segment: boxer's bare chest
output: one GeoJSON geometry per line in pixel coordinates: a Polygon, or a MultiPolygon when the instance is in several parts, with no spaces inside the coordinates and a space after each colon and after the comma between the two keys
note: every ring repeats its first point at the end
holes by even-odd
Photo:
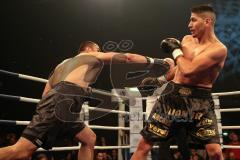
{"type": "Polygon", "coordinates": [[[184,57],[190,60],[191,60],[195,59],[193,58],[196,57],[208,49],[211,45],[210,43],[202,44],[200,44],[192,40],[190,41],[185,42],[182,44],[182,48],[184,55],[184,57]]]}

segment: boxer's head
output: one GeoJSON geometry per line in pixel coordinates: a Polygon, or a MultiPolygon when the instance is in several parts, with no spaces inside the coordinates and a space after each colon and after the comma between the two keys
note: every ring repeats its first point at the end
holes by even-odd
{"type": "Polygon", "coordinates": [[[81,43],[79,49],[78,48],[78,53],[85,52],[99,52],[100,50],[100,48],[97,43],[90,41],[85,41],[81,43]]]}
{"type": "Polygon", "coordinates": [[[196,14],[204,19],[205,18],[209,18],[212,22],[214,24],[216,20],[216,14],[213,8],[214,7],[212,7],[209,5],[199,5],[195,6],[191,8],[191,12],[196,14]]]}
{"type": "Polygon", "coordinates": [[[198,5],[191,8],[191,14],[190,21],[188,26],[193,36],[193,37],[197,37],[202,34],[206,31],[206,29],[212,30],[214,27],[214,26],[216,19],[216,14],[214,10],[211,6],[207,5],[198,5]]]}

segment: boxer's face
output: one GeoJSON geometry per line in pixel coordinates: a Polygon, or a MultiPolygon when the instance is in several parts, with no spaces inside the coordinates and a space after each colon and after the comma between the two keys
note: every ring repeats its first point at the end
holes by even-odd
{"type": "Polygon", "coordinates": [[[205,30],[205,19],[198,14],[194,13],[192,13],[190,19],[190,21],[188,27],[192,35],[192,36],[196,38],[201,37],[201,36],[205,30]]]}

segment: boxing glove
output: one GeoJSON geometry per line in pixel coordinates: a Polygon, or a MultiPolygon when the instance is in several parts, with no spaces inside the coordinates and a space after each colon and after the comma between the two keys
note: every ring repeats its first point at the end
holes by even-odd
{"type": "Polygon", "coordinates": [[[168,38],[164,39],[161,43],[161,47],[164,52],[172,54],[173,58],[175,59],[179,56],[183,55],[182,51],[181,50],[181,45],[180,41],[174,38],[168,38]]]}

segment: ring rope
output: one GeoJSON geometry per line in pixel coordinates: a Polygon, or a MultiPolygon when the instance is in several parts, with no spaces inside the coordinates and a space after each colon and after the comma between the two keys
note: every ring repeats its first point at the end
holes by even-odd
{"type": "MultiPolygon", "coordinates": [[[[3,70],[0,70],[0,73],[5,74],[16,77],[29,80],[40,82],[47,83],[48,81],[49,80],[33,76],[26,75],[12,72],[3,70]]],[[[117,94],[113,94],[109,92],[97,89],[96,89],[89,87],[91,90],[91,92],[103,95],[116,97],[119,98],[124,99],[122,100],[127,100],[130,99],[126,96],[119,95],[117,94]]]]}
{"type": "MultiPolygon", "coordinates": [[[[9,99],[16,100],[24,102],[35,103],[37,103],[41,100],[39,99],[30,98],[26,97],[16,96],[10,95],[0,94],[0,97],[3,98],[9,99]]],[[[124,114],[128,114],[130,113],[126,111],[122,111],[116,110],[106,109],[94,107],[89,107],[88,106],[89,110],[94,110],[104,112],[115,113],[124,114]]]]}
{"type": "Polygon", "coordinates": [[[238,111],[236,112],[240,111],[240,107],[238,108],[230,108],[224,109],[220,109],[220,112],[234,112],[238,111]]]}
{"type": "Polygon", "coordinates": [[[88,88],[91,88],[91,92],[103,95],[108,96],[110,96],[111,98],[111,96],[119,98],[123,100],[128,100],[129,98],[130,97],[120,95],[118,94],[113,94],[113,93],[101,90],[92,88],[90,87],[88,88]]]}
{"type": "MultiPolygon", "coordinates": [[[[45,83],[49,80],[33,76],[31,76],[23,74],[16,73],[4,70],[0,70],[0,73],[5,74],[16,77],[24,79],[26,79],[34,81],[43,82],[45,83]]],[[[212,93],[212,96],[223,96],[238,95],[240,94],[240,91],[233,91],[231,92],[226,92],[216,93],[212,93]]],[[[109,93],[104,91],[100,91],[95,89],[92,89],[97,93],[105,95],[114,96],[115,96],[125,99],[125,98],[128,99],[128,97],[126,96],[122,96],[114,94],[109,93]]]]}
{"type": "MultiPolygon", "coordinates": [[[[114,130],[130,130],[130,128],[128,127],[117,127],[109,126],[93,125],[89,125],[90,128],[95,129],[99,129],[114,130]]],[[[27,125],[31,122],[29,121],[22,121],[6,120],[0,120],[0,124],[7,124],[22,125],[27,125]]],[[[220,128],[225,129],[240,129],[240,126],[223,126],[220,128]]]]}
{"type": "MultiPolygon", "coordinates": [[[[79,150],[80,148],[80,146],[74,146],[70,147],[53,147],[52,149],[48,150],[42,149],[44,148],[40,148],[36,151],[38,152],[43,151],[64,151],[79,150]]],[[[127,149],[131,147],[129,146],[94,146],[94,149],[100,150],[111,149],[127,149]]]]}
{"type": "MultiPolygon", "coordinates": [[[[93,125],[89,125],[90,128],[94,129],[98,129],[113,130],[130,130],[130,128],[128,127],[119,127],[109,126],[93,125]]],[[[11,120],[0,120],[0,124],[4,124],[19,125],[27,125],[31,122],[29,121],[19,121],[15,120],[17,121],[11,120]]]]}
{"type": "MultiPolygon", "coordinates": [[[[22,101],[22,102],[37,103],[41,100],[39,99],[37,99],[25,97],[17,96],[2,94],[0,94],[0,97],[3,98],[15,100],[22,101]]],[[[107,109],[100,108],[94,107],[89,107],[88,106],[89,110],[94,110],[104,112],[116,113],[123,114],[130,114],[130,113],[126,111],[122,111],[107,109]]],[[[220,112],[233,112],[240,111],[240,108],[229,108],[225,109],[220,109],[220,112]]],[[[143,112],[143,114],[146,114],[146,112],[143,112]]]]}
{"type": "Polygon", "coordinates": [[[113,113],[124,114],[128,114],[129,116],[130,113],[126,111],[122,111],[116,110],[106,109],[94,107],[90,107],[89,105],[88,109],[91,110],[105,112],[113,113]]]}
{"type": "Polygon", "coordinates": [[[212,96],[226,96],[239,95],[240,93],[240,91],[233,91],[231,92],[226,92],[216,93],[212,93],[212,96]]]}
{"type": "Polygon", "coordinates": [[[240,126],[221,126],[222,129],[240,129],[240,126]]]}
{"type": "Polygon", "coordinates": [[[0,94],[0,97],[3,98],[14,100],[25,102],[33,103],[37,103],[41,100],[39,99],[29,98],[25,97],[17,96],[2,94],[0,94]]]}
{"type": "Polygon", "coordinates": [[[6,74],[11,76],[16,77],[23,79],[32,80],[32,81],[36,81],[44,83],[47,83],[48,81],[48,80],[41,78],[33,76],[26,75],[12,72],[3,70],[0,69],[0,73],[2,74],[6,74]]]}
{"type": "MultiPolygon", "coordinates": [[[[111,149],[128,149],[131,147],[129,146],[94,146],[94,149],[100,150],[111,149]]],[[[48,151],[50,151],[64,151],[79,150],[80,148],[80,146],[74,146],[70,147],[54,147],[48,151]]],[[[222,145],[222,148],[228,149],[226,148],[240,149],[240,145],[222,145]]],[[[179,147],[175,145],[171,145],[170,148],[172,149],[176,149],[179,147]]],[[[44,148],[40,148],[36,151],[38,152],[42,151],[46,151],[48,150],[42,149],[44,148]]],[[[154,146],[153,148],[158,148],[158,146],[154,146]]]]}

